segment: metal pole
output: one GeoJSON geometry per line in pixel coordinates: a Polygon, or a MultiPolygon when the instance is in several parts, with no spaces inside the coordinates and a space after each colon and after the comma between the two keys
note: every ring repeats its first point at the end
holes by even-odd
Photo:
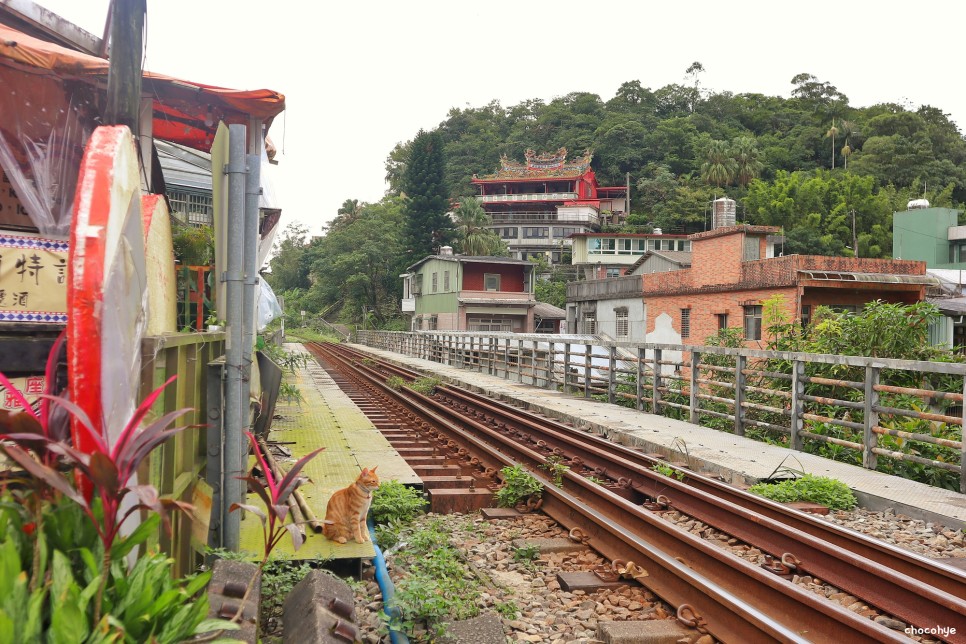
{"type": "MultiPolygon", "coordinates": [[[[257,260],[257,252],[259,229],[260,161],[260,154],[247,154],[248,171],[246,183],[246,195],[244,225],[244,265],[245,279],[244,284],[243,331],[243,348],[244,380],[248,384],[251,380],[252,362],[252,353],[255,342],[256,328],[256,296],[259,280],[257,260]]],[[[254,127],[252,131],[253,138],[258,138],[260,135],[254,127]]],[[[249,415],[246,414],[244,427],[248,426],[249,415]]]]}
{"type": "Polygon", "coordinates": [[[243,314],[244,310],[243,293],[244,276],[243,272],[244,228],[239,223],[244,219],[246,195],[246,125],[232,124],[230,128],[229,164],[223,170],[229,177],[229,223],[227,229],[227,262],[226,273],[220,277],[226,284],[227,313],[225,401],[224,488],[222,508],[223,541],[225,549],[237,551],[239,547],[240,513],[228,511],[232,504],[244,502],[242,480],[246,469],[247,453],[242,432],[247,423],[248,395],[244,390],[243,371],[243,314]]]}

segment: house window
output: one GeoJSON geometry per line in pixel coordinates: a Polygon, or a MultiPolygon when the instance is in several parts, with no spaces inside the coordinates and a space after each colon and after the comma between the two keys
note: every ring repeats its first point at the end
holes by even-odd
{"type": "Polygon", "coordinates": [[[436,315],[432,315],[429,319],[429,330],[437,330],[438,328],[438,316],[436,315]]]}
{"type": "Polygon", "coordinates": [[[603,253],[614,254],[616,249],[616,240],[612,238],[610,239],[601,239],[601,248],[603,253]]]}
{"type": "Polygon", "coordinates": [[[626,307],[623,307],[615,309],[615,337],[619,339],[626,339],[629,334],[628,309],[626,307]]]}
{"type": "Polygon", "coordinates": [[[515,227],[505,227],[500,229],[500,237],[503,239],[516,239],[518,234],[518,229],[515,227]]]}
{"type": "Polygon", "coordinates": [[[632,250],[632,239],[618,239],[617,242],[618,254],[630,254],[632,250]]]}
{"type": "Polygon", "coordinates": [[[689,338],[690,336],[690,309],[681,309],[681,335],[682,339],[689,338]]]}
{"type": "Polygon", "coordinates": [[[443,284],[443,292],[449,292],[450,288],[450,271],[446,270],[448,271],[444,271],[443,284]]]}
{"type": "Polygon", "coordinates": [[[572,234],[576,233],[580,231],[580,229],[576,227],[554,227],[553,232],[553,236],[556,238],[565,238],[572,234]]]}
{"type": "Polygon", "coordinates": [[[606,275],[608,278],[617,277],[621,276],[621,268],[607,268],[606,275]]]}
{"type": "Polygon", "coordinates": [[[643,239],[634,240],[634,244],[633,246],[634,250],[634,254],[642,254],[646,252],[646,248],[647,240],[643,239]]]}
{"type": "Polygon", "coordinates": [[[467,322],[468,330],[480,332],[508,332],[512,331],[512,320],[508,318],[476,318],[470,317],[467,322]]]}
{"type": "Polygon", "coordinates": [[[802,305],[801,310],[801,324],[803,328],[807,328],[809,326],[811,319],[811,305],[802,305]]]}
{"type": "Polygon", "coordinates": [[[523,227],[523,234],[524,238],[547,238],[549,234],[549,227],[523,227]]]}
{"type": "Polygon", "coordinates": [[[438,273],[433,271],[432,275],[432,279],[431,292],[436,293],[438,290],[438,273]]]}
{"type": "Polygon", "coordinates": [[[755,236],[746,236],[744,239],[744,251],[743,260],[746,261],[760,260],[760,238],[755,236]]]}
{"type": "Polygon", "coordinates": [[[746,340],[762,340],[762,306],[758,305],[744,307],[744,334],[746,340]]]}
{"type": "Polygon", "coordinates": [[[596,334],[596,316],[595,312],[585,312],[583,318],[583,333],[586,334],[592,335],[596,334]]]}
{"type": "Polygon", "coordinates": [[[719,332],[728,329],[728,314],[724,313],[725,314],[716,314],[717,320],[717,328],[719,332]]]}
{"type": "Polygon", "coordinates": [[[500,291],[500,274],[484,273],[484,287],[486,291],[500,291]]]}

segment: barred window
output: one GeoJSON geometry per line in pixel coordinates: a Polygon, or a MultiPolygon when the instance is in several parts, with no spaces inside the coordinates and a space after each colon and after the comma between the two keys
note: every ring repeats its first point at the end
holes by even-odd
{"type": "Polygon", "coordinates": [[[620,309],[615,309],[615,317],[616,321],[615,338],[627,338],[629,334],[629,327],[628,312],[627,308],[622,308],[620,309]]]}
{"type": "Polygon", "coordinates": [[[435,294],[438,290],[438,273],[433,271],[432,276],[432,284],[431,291],[435,294]]]}
{"type": "Polygon", "coordinates": [[[172,214],[192,226],[213,225],[213,198],[211,194],[196,193],[180,190],[169,190],[167,192],[168,200],[172,214]]]}
{"type": "Polygon", "coordinates": [[[443,288],[443,292],[449,292],[450,288],[450,271],[446,270],[448,271],[444,271],[443,288]]]}
{"type": "Polygon", "coordinates": [[[583,317],[583,333],[585,334],[592,335],[596,334],[596,312],[586,312],[583,317]]]}
{"type": "Polygon", "coordinates": [[[690,309],[681,309],[681,335],[682,339],[689,338],[690,336],[690,309]]]}
{"type": "Polygon", "coordinates": [[[744,332],[746,340],[762,340],[762,306],[758,305],[754,306],[744,306],[744,332]]]}

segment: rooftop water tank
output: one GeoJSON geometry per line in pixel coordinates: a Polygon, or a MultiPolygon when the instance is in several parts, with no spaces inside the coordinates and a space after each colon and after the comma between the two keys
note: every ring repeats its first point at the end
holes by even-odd
{"type": "Polygon", "coordinates": [[[736,222],[736,204],[735,200],[725,197],[721,197],[713,201],[712,206],[712,228],[715,229],[722,227],[734,226],[736,222]]]}
{"type": "Polygon", "coordinates": [[[928,200],[924,198],[911,200],[907,203],[907,210],[924,209],[929,208],[930,204],[928,200]]]}

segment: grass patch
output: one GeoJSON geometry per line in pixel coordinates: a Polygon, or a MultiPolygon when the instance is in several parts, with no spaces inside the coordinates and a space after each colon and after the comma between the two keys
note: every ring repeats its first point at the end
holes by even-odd
{"type": "Polygon", "coordinates": [[[448,531],[441,520],[433,520],[414,531],[405,533],[407,547],[396,554],[396,567],[405,570],[407,574],[396,582],[395,606],[398,610],[397,626],[415,638],[418,630],[425,628],[431,640],[444,635],[446,621],[471,618],[479,614],[478,602],[480,598],[479,584],[458,550],[448,541],[448,531]]]}
{"type": "Polygon", "coordinates": [[[441,384],[440,379],[429,377],[422,377],[413,381],[407,385],[409,388],[418,393],[428,396],[434,394],[435,388],[441,384]]]}
{"type": "Polygon", "coordinates": [[[849,510],[856,506],[857,501],[852,491],[846,484],[831,478],[805,474],[799,478],[772,484],[766,483],[760,483],[751,487],[748,491],[779,502],[810,502],[824,505],[834,510],[849,510]]]}
{"type": "Polygon", "coordinates": [[[519,464],[502,468],[501,473],[504,483],[495,493],[495,500],[499,507],[511,508],[533,496],[542,494],[544,485],[519,464]]]}

